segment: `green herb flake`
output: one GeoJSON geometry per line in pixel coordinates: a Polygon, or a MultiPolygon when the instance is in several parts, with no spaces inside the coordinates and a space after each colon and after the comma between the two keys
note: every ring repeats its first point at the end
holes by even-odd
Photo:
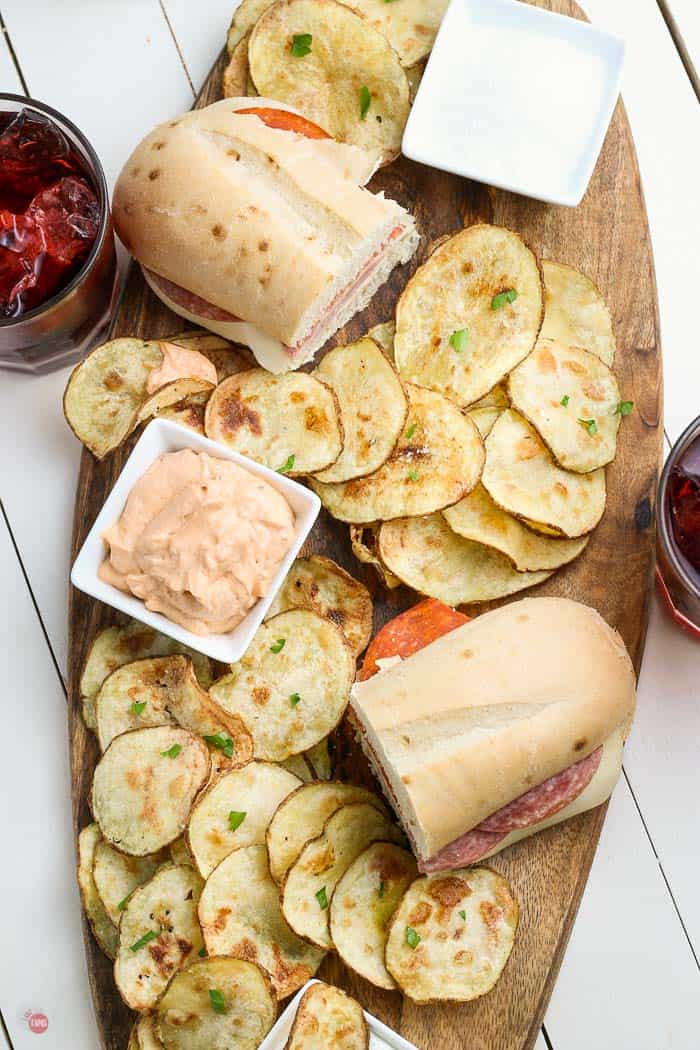
{"type": "Polygon", "coordinates": [[[590,419],[578,418],[578,422],[583,426],[584,426],[590,436],[594,436],[598,430],[598,426],[596,420],[592,418],[590,419]]]}
{"type": "Polygon", "coordinates": [[[419,478],[419,473],[415,470],[410,470],[407,474],[408,479],[412,482],[417,482],[419,478]]]}
{"type": "Polygon", "coordinates": [[[277,468],[277,472],[283,474],[287,474],[293,469],[295,461],[295,454],[291,454],[284,463],[281,467],[277,468]]]}
{"type": "Polygon", "coordinates": [[[228,813],[228,822],[230,830],[234,832],[239,828],[246,818],[247,812],[233,811],[233,810],[228,813]]]}
{"type": "Polygon", "coordinates": [[[180,744],[176,743],[166,750],[161,752],[160,753],[162,757],[166,757],[174,759],[179,755],[182,750],[182,746],[180,744]]]}
{"type": "Polygon", "coordinates": [[[299,703],[301,699],[300,695],[298,693],[294,693],[290,695],[289,700],[291,706],[296,707],[299,703]]]}
{"type": "Polygon", "coordinates": [[[413,437],[416,432],[417,428],[417,423],[413,422],[408,428],[405,433],[405,437],[408,441],[413,437]]]}
{"type": "Polygon", "coordinates": [[[632,411],[634,406],[634,401],[620,401],[616,407],[614,414],[618,414],[622,417],[629,415],[632,411]]]}
{"type": "Polygon", "coordinates": [[[461,352],[467,347],[469,336],[468,328],[462,328],[464,329],[454,331],[449,338],[449,344],[456,352],[461,352]]]}
{"type": "Polygon", "coordinates": [[[135,953],[152,941],[158,938],[158,934],[154,931],[148,931],[132,945],[130,947],[130,951],[135,953]]]}
{"type": "Polygon", "coordinates": [[[380,880],[378,892],[379,899],[384,897],[385,888],[385,884],[383,880],[380,880]]]}
{"type": "Polygon", "coordinates": [[[359,95],[360,105],[360,117],[364,120],[370,107],[371,101],[371,95],[369,89],[365,84],[360,89],[359,95]]]}
{"type": "Polygon", "coordinates": [[[407,926],[405,930],[405,938],[407,943],[412,950],[415,950],[421,941],[420,935],[411,926],[407,926]]]}
{"type": "Polygon", "coordinates": [[[565,407],[568,406],[570,399],[570,395],[566,394],[561,398],[560,405],[561,405],[565,407]]]}
{"type": "Polygon", "coordinates": [[[207,955],[206,949],[207,948],[203,947],[198,951],[198,956],[201,958],[205,958],[207,955]]]}
{"type": "Polygon", "coordinates": [[[230,737],[223,733],[216,733],[218,734],[205,735],[204,739],[209,745],[222,751],[226,758],[232,758],[235,750],[235,746],[234,741],[230,737]]]}
{"type": "Polygon", "coordinates": [[[491,301],[491,309],[495,311],[501,309],[507,305],[513,303],[517,298],[518,294],[515,289],[509,289],[494,296],[491,301]]]}
{"type": "Polygon", "coordinates": [[[316,892],[315,896],[321,910],[326,910],[328,907],[328,900],[327,896],[326,887],[324,886],[316,892]]]}
{"type": "Polygon", "coordinates": [[[136,701],[131,704],[131,710],[134,714],[139,715],[143,712],[146,706],[147,701],[136,701]]]}
{"type": "Polygon", "coordinates": [[[270,651],[275,654],[280,653],[284,647],[286,642],[286,638],[280,638],[270,646],[270,651]]]}
{"type": "Polygon", "coordinates": [[[458,914],[462,920],[466,920],[466,911],[464,910],[460,910],[458,914]]]}
{"type": "Polygon", "coordinates": [[[209,989],[209,997],[211,1006],[213,1011],[218,1014],[227,1014],[227,1004],[221,991],[214,989],[209,989]]]}
{"type": "Polygon", "coordinates": [[[290,48],[291,54],[295,57],[304,57],[311,52],[312,34],[308,33],[294,34],[290,48]]]}
{"type": "Polygon", "coordinates": [[[124,911],[127,905],[130,895],[128,895],[120,901],[117,906],[117,910],[120,912],[124,911]]]}

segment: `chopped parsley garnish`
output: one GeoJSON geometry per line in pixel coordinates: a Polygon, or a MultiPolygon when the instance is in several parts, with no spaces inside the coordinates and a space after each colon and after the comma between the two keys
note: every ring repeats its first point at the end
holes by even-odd
{"type": "Polygon", "coordinates": [[[211,1006],[213,1011],[218,1014],[225,1014],[227,1011],[227,1006],[223,995],[221,991],[214,989],[209,989],[209,997],[211,1006]]]}
{"type": "Polygon", "coordinates": [[[212,746],[222,751],[227,758],[232,758],[235,748],[234,740],[222,732],[217,734],[207,735],[204,736],[205,741],[212,746]]]}
{"type": "Polygon", "coordinates": [[[458,913],[460,917],[462,920],[466,920],[466,911],[461,909],[458,913]]]}
{"type": "Polygon", "coordinates": [[[130,895],[128,895],[120,901],[117,906],[118,911],[120,912],[124,911],[127,905],[128,901],[130,895]]]}
{"type": "Polygon", "coordinates": [[[407,474],[408,479],[412,482],[418,481],[419,475],[416,470],[410,470],[407,474]]]}
{"type": "Polygon", "coordinates": [[[233,810],[228,813],[228,822],[230,830],[234,832],[239,828],[246,818],[247,812],[233,811],[233,810]]]}
{"type": "Polygon", "coordinates": [[[421,940],[420,935],[411,927],[407,925],[405,932],[405,938],[407,943],[412,950],[416,949],[421,940]]]}
{"type": "Polygon", "coordinates": [[[582,426],[584,426],[590,436],[594,436],[598,430],[598,426],[596,420],[592,418],[588,419],[579,418],[578,421],[582,426]]]}
{"type": "Polygon", "coordinates": [[[413,437],[416,432],[417,428],[417,423],[413,422],[408,428],[405,433],[405,438],[409,440],[413,437]]]}
{"type": "Polygon", "coordinates": [[[289,700],[291,706],[296,707],[299,703],[301,699],[300,695],[298,693],[294,693],[290,695],[289,700]]]}
{"type": "Polygon", "coordinates": [[[286,642],[286,638],[280,638],[274,643],[270,646],[270,651],[275,654],[280,653],[284,647],[286,642]]]}
{"type": "Polygon", "coordinates": [[[518,294],[515,289],[509,289],[494,296],[491,301],[491,309],[495,311],[500,309],[516,300],[518,294]]]}
{"type": "Polygon", "coordinates": [[[568,406],[570,399],[570,395],[566,394],[561,398],[560,405],[561,405],[565,407],[568,406]]]}
{"type": "Polygon", "coordinates": [[[616,407],[614,414],[618,414],[623,417],[630,414],[634,406],[634,401],[620,401],[616,407]]]}
{"type": "Polygon", "coordinates": [[[293,469],[295,461],[295,454],[291,454],[283,465],[277,469],[277,473],[285,474],[289,472],[293,469]]]}
{"type": "Polygon", "coordinates": [[[154,931],[148,931],[132,945],[130,947],[131,952],[136,952],[158,937],[158,933],[154,931]]]}
{"type": "Polygon", "coordinates": [[[311,53],[312,35],[309,33],[293,34],[290,50],[292,55],[296,57],[303,57],[311,53]]]}
{"type": "Polygon", "coordinates": [[[370,107],[371,101],[371,97],[369,89],[365,84],[360,89],[359,95],[360,105],[360,117],[364,120],[370,107]]]}
{"type": "Polygon", "coordinates": [[[385,884],[383,880],[380,880],[378,892],[379,899],[384,897],[385,888],[385,884]]]}
{"type": "Polygon", "coordinates": [[[198,956],[201,958],[205,958],[207,954],[206,949],[207,948],[203,947],[198,951],[198,956]]]}
{"type": "Polygon", "coordinates": [[[469,337],[468,329],[465,328],[460,330],[455,330],[449,338],[449,344],[456,352],[461,352],[466,348],[469,337]]]}
{"type": "Polygon", "coordinates": [[[146,706],[147,701],[134,701],[131,706],[131,710],[134,714],[139,715],[143,712],[146,706]]]}
{"type": "Polygon", "coordinates": [[[314,894],[321,910],[326,910],[328,907],[328,900],[327,896],[326,887],[324,886],[314,894]]]}
{"type": "Polygon", "coordinates": [[[160,752],[162,757],[167,757],[173,759],[177,757],[181,753],[182,747],[179,743],[174,744],[168,749],[164,751],[160,752]]]}

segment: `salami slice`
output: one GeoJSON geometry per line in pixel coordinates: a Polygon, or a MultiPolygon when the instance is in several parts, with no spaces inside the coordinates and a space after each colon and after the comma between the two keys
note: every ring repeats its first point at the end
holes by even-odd
{"type": "Polygon", "coordinates": [[[211,320],[226,322],[236,322],[242,320],[236,316],[180,286],[157,274],[147,269],[148,278],[156,287],[160,288],[165,296],[177,305],[197,316],[211,320]]]}
{"type": "Polygon", "coordinates": [[[480,826],[466,833],[444,847],[432,857],[418,863],[419,871],[424,874],[429,874],[447,870],[456,869],[469,866],[491,851],[505,837],[504,833],[483,831],[480,826]]]}

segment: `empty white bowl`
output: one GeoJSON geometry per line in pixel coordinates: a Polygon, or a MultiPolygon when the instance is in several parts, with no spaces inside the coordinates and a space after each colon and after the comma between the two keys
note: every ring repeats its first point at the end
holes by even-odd
{"type": "Polygon", "coordinates": [[[317,518],[321,504],[316,494],[297,482],[170,421],[157,419],[150,422],[135,446],[76,558],[71,573],[71,582],[76,588],[204,654],[225,663],[238,661],[248,647],[317,518]],[[161,454],[190,449],[233,462],[250,473],[264,479],[286,498],[295,515],[295,532],[294,541],[275,574],[268,594],[258,600],[238,626],[231,632],[224,634],[196,635],[161,614],[149,611],[141,600],[102,581],[98,576],[98,570],[107,552],[101,534],[119,518],[134,484],[161,454]]]}
{"type": "Polygon", "coordinates": [[[412,160],[554,204],[576,206],[584,195],[600,151],[618,96],[624,51],[622,40],[585,22],[512,0],[452,0],[442,23],[405,128],[402,150],[412,160]]]}

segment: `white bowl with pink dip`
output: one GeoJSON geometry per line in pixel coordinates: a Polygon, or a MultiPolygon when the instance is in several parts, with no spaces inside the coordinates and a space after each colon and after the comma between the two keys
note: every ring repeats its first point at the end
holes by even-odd
{"type": "Polygon", "coordinates": [[[71,571],[71,582],[76,588],[204,654],[225,663],[233,663],[241,658],[266,615],[295,558],[299,553],[318,515],[321,504],[316,494],[299,483],[171,421],[157,419],[150,422],[135,446],[85,540],[71,571]],[[293,538],[282,558],[263,597],[258,598],[238,625],[226,633],[198,634],[175,622],[162,613],[149,610],[141,599],[101,579],[98,573],[108,551],[102,534],[121,517],[131,491],[137,482],[161,456],[187,449],[231,462],[254,477],[264,481],[284,497],[294,515],[293,538]]]}

